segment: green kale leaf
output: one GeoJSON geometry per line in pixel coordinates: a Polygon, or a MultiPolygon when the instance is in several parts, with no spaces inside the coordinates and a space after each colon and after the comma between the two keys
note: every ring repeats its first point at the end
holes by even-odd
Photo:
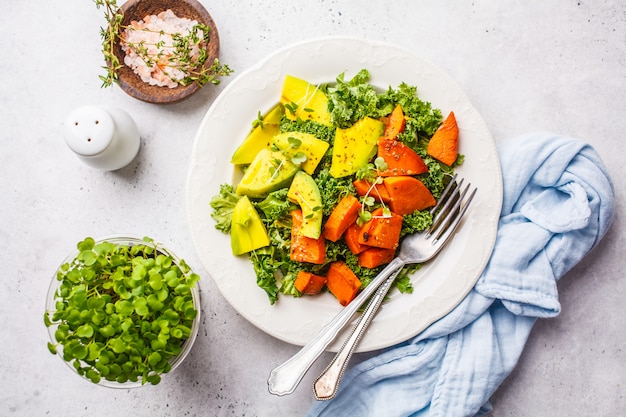
{"type": "Polygon", "coordinates": [[[390,113],[393,109],[391,102],[382,100],[375,88],[368,82],[370,78],[370,73],[365,69],[361,69],[350,81],[345,81],[345,73],[340,74],[336,79],[336,85],[327,89],[329,101],[329,109],[331,113],[331,123],[340,128],[346,128],[350,126],[360,119],[367,117],[378,118],[390,113]]]}
{"type": "Polygon", "coordinates": [[[232,217],[232,213],[235,206],[241,197],[235,193],[234,187],[229,184],[222,184],[220,187],[220,193],[211,198],[210,205],[213,210],[211,216],[216,222],[215,228],[227,234],[230,232],[232,217]]]}
{"type": "Polygon", "coordinates": [[[415,142],[420,134],[430,138],[442,123],[442,115],[440,110],[432,107],[431,103],[421,100],[417,95],[417,88],[409,85],[405,83],[401,83],[397,89],[390,88],[381,96],[381,101],[400,104],[407,120],[405,130],[398,139],[406,143],[415,142]]]}
{"type": "Polygon", "coordinates": [[[421,211],[416,211],[403,217],[403,222],[401,232],[401,237],[409,234],[418,233],[422,232],[432,224],[432,216],[428,210],[423,210],[421,211]]]}
{"type": "Polygon", "coordinates": [[[284,188],[276,191],[272,192],[263,200],[254,204],[261,209],[264,214],[267,221],[271,222],[275,220],[280,219],[286,215],[296,206],[287,199],[288,188],[284,188]]]}
{"type": "Polygon", "coordinates": [[[275,274],[275,268],[272,261],[272,251],[262,249],[253,251],[250,256],[256,276],[256,281],[258,286],[265,291],[269,299],[270,304],[274,304],[278,299],[278,295],[279,291],[275,274]]]}
{"type": "Polygon", "coordinates": [[[323,204],[322,205],[323,214],[328,217],[334,208],[338,203],[340,199],[348,195],[356,195],[356,191],[350,177],[334,178],[330,173],[329,168],[323,168],[314,179],[319,189],[323,204]]]}

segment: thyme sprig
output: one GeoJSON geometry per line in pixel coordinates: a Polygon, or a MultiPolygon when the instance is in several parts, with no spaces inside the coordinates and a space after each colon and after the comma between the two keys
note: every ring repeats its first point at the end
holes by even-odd
{"type": "MultiPolygon", "coordinates": [[[[162,68],[166,66],[182,71],[185,75],[181,80],[166,72],[163,73],[174,81],[184,86],[196,82],[201,87],[209,83],[216,85],[220,83],[220,77],[228,76],[234,71],[226,64],[221,64],[217,57],[208,67],[204,65],[209,57],[206,48],[197,46],[209,44],[210,38],[210,27],[201,23],[197,23],[186,36],[179,33],[170,34],[173,41],[172,45],[166,45],[162,41],[156,44],[149,45],[144,42],[134,43],[126,42],[127,47],[134,52],[150,67],[157,65],[162,68]],[[156,55],[149,52],[148,46],[155,46],[160,50],[156,55]]],[[[115,53],[115,46],[118,42],[123,41],[122,34],[126,29],[133,30],[145,30],[122,25],[124,16],[117,5],[116,0],[93,0],[98,9],[103,8],[107,26],[99,28],[102,41],[102,51],[106,64],[102,68],[106,71],[105,75],[99,75],[103,87],[108,87],[114,83],[119,83],[119,70],[124,66],[115,53]]]]}

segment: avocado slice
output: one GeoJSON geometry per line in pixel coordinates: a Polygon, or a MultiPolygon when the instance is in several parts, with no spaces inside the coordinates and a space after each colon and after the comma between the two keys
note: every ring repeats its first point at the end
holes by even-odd
{"type": "Polygon", "coordinates": [[[287,75],[284,82],[280,101],[285,107],[285,116],[291,120],[296,120],[299,118],[303,120],[311,120],[327,126],[331,126],[330,115],[328,108],[328,97],[318,87],[306,81],[293,76],[287,75]]]}
{"type": "Polygon", "coordinates": [[[265,148],[269,148],[273,137],[280,133],[280,122],[284,113],[282,105],[278,104],[269,111],[269,113],[262,118],[262,123],[254,128],[233,154],[230,161],[232,164],[243,165],[250,164],[254,159],[260,150],[265,148]]]}
{"type": "Polygon", "coordinates": [[[313,174],[319,163],[329,147],[329,143],[317,138],[312,134],[300,132],[287,132],[276,135],[271,142],[286,155],[291,158],[299,152],[306,156],[306,160],[301,166],[304,171],[311,175],[313,174]]]}
{"type": "Polygon", "coordinates": [[[279,151],[271,151],[268,149],[262,149],[257,155],[248,167],[236,189],[237,194],[244,195],[254,198],[262,198],[271,192],[288,186],[290,181],[299,169],[299,167],[291,162],[288,157],[279,151]]]}
{"type": "Polygon", "coordinates": [[[322,205],[322,201],[319,188],[314,180],[310,175],[303,171],[298,171],[295,175],[288,191],[287,197],[293,202],[300,206],[303,214],[303,222],[299,231],[300,235],[314,239],[318,239],[321,234],[323,216],[322,205]]]}
{"type": "Polygon", "coordinates": [[[233,210],[231,226],[231,248],[234,255],[239,255],[270,245],[270,239],[259,215],[247,196],[243,196],[236,204],[233,210]]]}
{"type": "Polygon", "coordinates": [[[381,121],[368,117],[359,120],[350,127],[346,129],[337,128],[335,136],[330,173],[333,177],[338,178],[354,174],[359,168],[367,164],[369,160],[375,153],[378,139],[384,132],[384,125],[381,121]]]}

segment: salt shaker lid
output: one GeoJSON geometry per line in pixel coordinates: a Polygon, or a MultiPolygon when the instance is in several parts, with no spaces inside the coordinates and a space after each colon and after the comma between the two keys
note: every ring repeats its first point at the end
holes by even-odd
{"type": "Polygon", "coordinates": [[[115,124],[111,116],[104,109],[94,106],[83,106],[78,108],[70,114],[66,120],[64,128],[64,135],[67,145],[76,153],[82,156],[92,156],[100,154],[109,146],[113,139],[115,134],[115,124]]]}

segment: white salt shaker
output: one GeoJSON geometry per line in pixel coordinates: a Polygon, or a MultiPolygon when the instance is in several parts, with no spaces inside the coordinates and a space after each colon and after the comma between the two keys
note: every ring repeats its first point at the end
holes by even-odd
{"type": "Polygon", "coordinates": [[[84,106],[78,108],[70,114],[65,123],[64,130],[65,141],[71,150],[86,164],[95,168],[107,171],[112,171],[122,168],[130,163],[138,153],[140,146],[140,136],[135,122],[128,113],[120,109],[112,107],[84,106]]]}

